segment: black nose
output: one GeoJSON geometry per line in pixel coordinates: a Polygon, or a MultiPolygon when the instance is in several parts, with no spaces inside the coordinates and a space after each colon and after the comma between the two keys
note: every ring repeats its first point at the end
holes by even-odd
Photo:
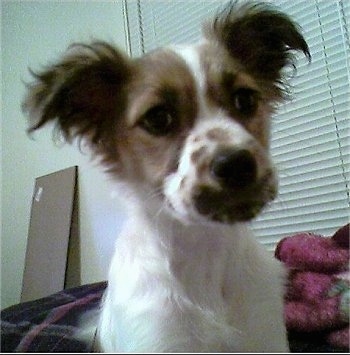
{"type": "Polygon", "coordinates": [[[244,149],[232,149],[227,148],[217,152],[211,163],[210,167],[212,176],[224,187],[233,189],[238,188],[243,188],[248,187],[256,181],[257,175],[257,166],[256,161],[252,153],[244,149]]]}

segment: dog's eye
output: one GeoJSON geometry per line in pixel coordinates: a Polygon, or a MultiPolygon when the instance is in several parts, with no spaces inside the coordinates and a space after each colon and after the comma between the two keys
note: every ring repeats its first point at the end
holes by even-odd
{"type": "Polygon", "coordinates": [[[245,116],[249,116],[253,115],[256,111],[258,106],[258,94],[255,90],[247,88],[239,88],[233,93],[232,98],[233,103],[236,110],[240,113],[245,116]]]}
{"type": "Polygon", "coordinates": [[[144,114],[139,122],[140,127],[147,131],[149,133],[155,136],[164,136],[169,134],[175,127],[175,123],[174,114],[167,108],[163,106],[159,105],[154,107],[150,109],[144,114]]]}

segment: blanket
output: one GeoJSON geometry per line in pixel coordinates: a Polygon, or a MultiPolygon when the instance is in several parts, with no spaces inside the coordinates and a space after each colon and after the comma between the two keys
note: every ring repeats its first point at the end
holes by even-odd
{"type": "Polygon", "coordinates": [[[289,267],[289,279],[285,303],[285,317],[287,329],[292,333],[299,333],[309,337],[316,336],[324,340],[329,345],[349,351],[349,301],[350,297],[349,280],[349,224],[337,230],[331,238],[311,233],[302,233],[282,239],[277,246],[275,256],[289,267]]]}
{"type": "Polygon", "coordinates": [[[1,352],[67,352],[71,353],[80,352],[92,352],[93,342],[93,336],[90,342],[84,342],[77,339],[75,335],[79,329],[79,323],[80,317],[90,311],[99,307],[100,301],[107,284],[106,282],[100,282],[77,287],[62,291],[38,300],[23,303],[9,307],[1,311],[1,352]]]}

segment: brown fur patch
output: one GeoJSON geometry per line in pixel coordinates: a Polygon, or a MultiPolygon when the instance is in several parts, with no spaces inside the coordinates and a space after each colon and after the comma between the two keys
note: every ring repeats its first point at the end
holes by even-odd
{"type": "Polygon", "coordinates": [[[112,170],[116,170],[117,154],[116,140],[121,118],[126,110],[126,87],[131,77],[132,65],[129,59],[108,43],[101,42],[94,42],[88,45],[80,44],[70,47],[70,49],[58,62],[39,73],[32,73],[36,81],[28,86],[28,93],[23,105],[23,111],[30,113],[30,133],[40,128],[50,121],[55,121],[57,128],[66,140],[70,142],[77,137],[86,141],[96,155],[100,156],[103,164],[112,170]]]}
{"type": "Polygon", "coordinates": [[[192,153],[190,159],[192,163],[197,164],[200,159],[207,150],[207,148],[203,146],[192,153]]]}
{"type": "Polygon", "coordinates": [[[97,156],[101,157],[101,162],[111,172],[123,178],[141,179],[154,185],[160,183],[169,170],[176,166],[177,155],[185,137],[184,133],[193,125],[197,112],[196,92],[194,80],[183,59],[170,50],[158,50],[136,60],[129,59],[111,45],[103,42],[94,42],[90,44],[79,44],[69,51],[53,65],[40,73],[34,75],[36,81],[30,85],[27,98],[23,106],[29,113],[32,120],[30,131],[34,131],[50,121],[55,121],[58,128],[69,143],[76,137],[87,142],[97,156]],[[138,123],[144,113],[156,105],[162,105],[171,111],[178,123],[174,134],[164,137],[155,137],[141,128],[138,123]]]}
{"type": "MultiPolygon", "coordinates": [[[[277,99],[276,93],[273,89],[273,83],[267,84],[261,80],[257,81],[248,73],[244,71],[244,67],[227,53],[214,43],[210,43],[200,47],[200,52],[203,69],[206,74],[207,101],[211,106],[222,107],[231,118],[244,126],[263,146],[268,147],[269,135],[268,136],[269,124],[269,120],[274,108],[273,102],[277,99]],[[248,116],[238,111],[235,105],[234,98],[235,92],[241,88],[251,90],[256,93],[257,101],[256,109],[248,116]]],[[[216,137],[216,133],[208,136],[218,140],[225,139],[224,134],[216,137]]]]}
{"type": "Polygon", "coordinates": [[[273,5],[264,3],[245,3],[238,5],[233,1],[220,13],[215,18],[211,25],[206,27],[206,33],[209,38],[218,40],[225,48],[230,55],[241,63],[247,72],[258,78],[269,81],[275,84],[279,83],[282,77],[281,69],[288,65],[293,65],[294,59],[292,51],[301,51],[310,59],[310,54],[307,44],[301,34],[300,27],[295,23],[286,15],[278,11],[273,5]]]}
{"type": "Polygon", "coordinates": [[[131,149],[138,152],[134,156],[134,165],[143,167],[140,177],[154,185],[159,185],[167,174],[177,166],[179,157],[178,155],[186,136],[183,132],[188,131],[192,126],[197,114],[196,90],[193,78],[184,61],[171,50],[158,50],[136,60],[136,70],[132,81],[129,86],[129,106],[126,117],[127,131],[131,149]],[[163,107],[171,112],[176,123],[174,131],[164,136],[154,136],[142,128],[139,123],[147,112],[157,106],[163,107]]]}
{"type": "Polygon", "coordinates": [[[180,184],[180,189],[184,189],[186,182],[186,178],[182,178],[180,184]]]}
{"type": "Polygon", "coordinates": [[[229,139],[230,138],[228,134],[223,129],[219,128],[213,128],[206,133],[206,137],[210,140],[214,140],[218,141],[223,142],[229,139]]]}
{"type": "Polygon", "coordinates": [[[180,121],[182,127],[192,127],[197,112],[196,91],[193,77],[182,58],[170,50],[163,49],[155,51],[143,57],[136,60],[136,70],[134,75],[134,79],[129,87],[129,100],[131,104],[128,118],[130,125],[137,123],[137,120],[149,109],[157,105],[164,105],[176,113],[180,121]]]}
{"type": "Polygon", "coordinates": [[[196,172],[197,174],[197,176],[201,181],[203,178],[207,173],[209,169],[209,162],[205,160],[199,164],[198,164],[196,172]]]}

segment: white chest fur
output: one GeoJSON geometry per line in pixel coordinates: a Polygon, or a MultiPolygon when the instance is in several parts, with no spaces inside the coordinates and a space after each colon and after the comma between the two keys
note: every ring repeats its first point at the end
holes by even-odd
{"type": "Polygon", "coordinates": [[[116,253],[113,259],[109,276],[109,287],[105,298],[100,327],[100,343],[105,351],[151,351],[161,352],[184,351],[260,351],[264,349],[286,350],[287,346],[281,319],[281,290],[279,285],[282,272],[277,262],[257,244],[244,224],[237,224],[231,227],[202,227],[184,226],[169,220],[159,220],[158,225],[130,224],[123,235],[118,239],[116,253]],[[265,333],[268,329],[269,333],[273,332],[276,340],[266,344],[265,333]]]}

